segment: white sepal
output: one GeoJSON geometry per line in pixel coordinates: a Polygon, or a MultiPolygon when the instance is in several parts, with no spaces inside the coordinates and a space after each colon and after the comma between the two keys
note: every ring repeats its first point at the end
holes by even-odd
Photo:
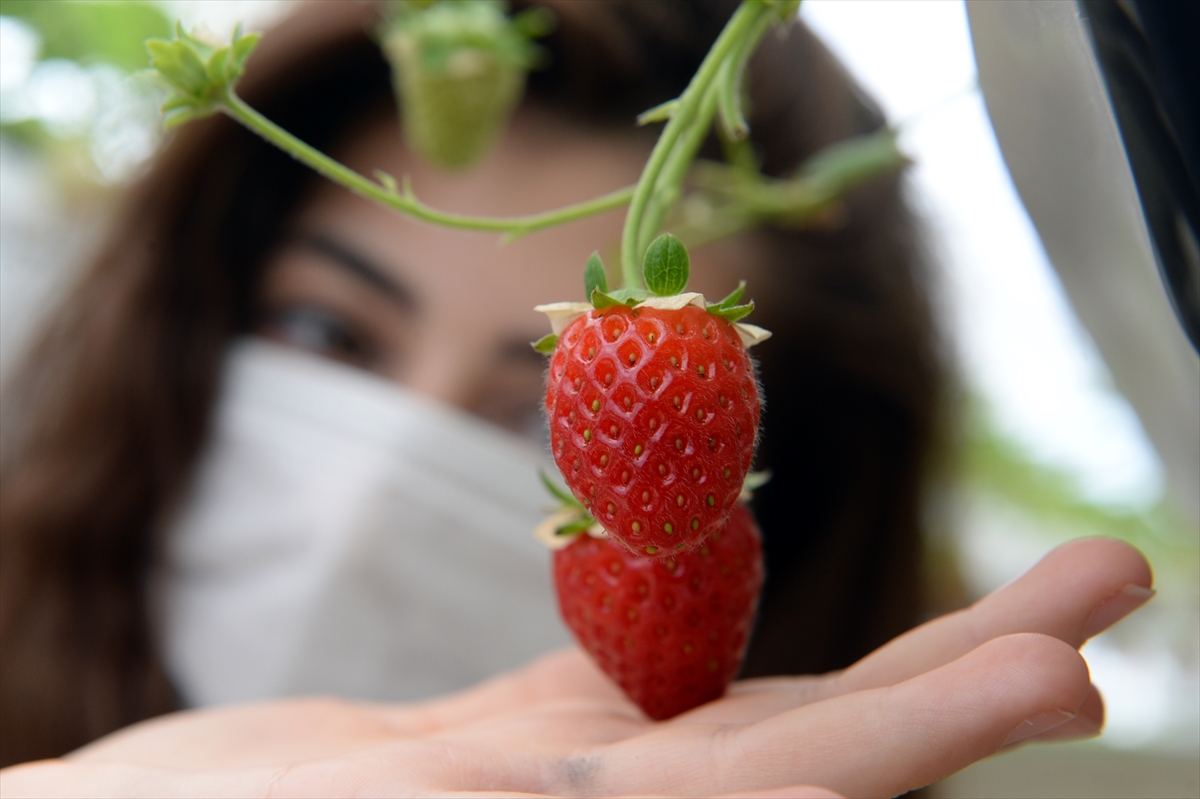
{"type": "Polygon", "coordinates": [[[770,338],[772,333],[764,328],[751,324],[738,322],[734,325],[744,346],[748,348],[754,345],[762,342],[770,338]]]}
{"type": "Polygon", "coordinates": [[[680,294],[662,297],[654,296],[648,298],[637,304],[635,308],[645,307],[663,310],[679,310],[689,305],[694,305],[702,309],[707,307],[704,296],[699,293],[689,292],[680,294]]]}
{"type": "Polygon", "coordinates": [[[579,520],[581,511],[575,507],[566,507],[545,519],[534,528],[533,534],[536,539],[550,550],[555,551],[566,547],[575,539],[576,535],[558,535],[557,531],[567,525],[579,520]]]}
{"type": "Polygon", "coordinates": [[[535,306],[534,311],[547,314],[551,325],[553,334],[560,335],[576,319],[594,309],[590,303],[578,302],[557,302],[535,306]]]}

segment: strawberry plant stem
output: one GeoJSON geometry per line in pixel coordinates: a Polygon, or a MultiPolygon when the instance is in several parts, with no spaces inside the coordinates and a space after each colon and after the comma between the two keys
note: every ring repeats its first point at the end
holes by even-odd
{"type": "Polygon", "coordinates": [[[439,211],[419,201],[406,183],[399,188],[391,176],[381,174],[379,182],[372,181],[317,150],[273,123],[252,108],[231,91],[227,91],[219,106],[224,113],[332,181],[363,197],[420,220],[455,229],[502,233],[510,240],[547,228],[592,216],[627,205],[633,196],[635,187],[626,187],[586,201],[541,213],[514,217],[482,217],[439,211]]]}
{"type": "Polygon", "coordinates": [[[745,0],[733,14],[681,96],[679,102],[661,134],[641,175],[628,208],[622,237],[621,262],[623,280],[626,287],[644,287],[640,259],[671,204],[677,198],[690,156],[684,158],[685,148],[676,153],[676,146],[685,133],[700,125],[706,131],[716,107],[716,102],[708,102],[711,87],[728,59],[753,48],[747,40],[756,33],[759,37],[767,29],[763,21],[777,14],[776,10],[761,0],[745,0]],[[659,178],[673,157],[684,161],[684,168],[668,170],[671,180],[660,182],[659,178]],[[647,221],[647,212],[653,205],[653,226],[643,227],[647,221]]]}

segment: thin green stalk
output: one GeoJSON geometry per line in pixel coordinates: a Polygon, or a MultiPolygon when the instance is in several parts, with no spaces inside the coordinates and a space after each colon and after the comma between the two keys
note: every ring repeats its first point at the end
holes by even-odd
{"type": "Polygon", "coordinates": [[[748,126],[741,110],[741,97],[743,89],[745,69],[749,59],[756,50],[758,43],[771,25],[774,15],[768,14],[760,17],[754,26],[727,60],[722,74],[718,76],[717,84],[720,95],[718,99],[718,107],[721,113],[722,128],[726,135],[736,140],[741,140],[748,135],[748,126]]]}
{"type": "Polygon", "coordinates": [[[641,221],[637,244],[638,252],[645,252],[661,227],[663,221],[682,193],[682,185],[696,155],[708,135],[720,94],[719,87],[713,86],[708,93],[692,126],[682,135],[663,168],[641,221]]]}
{"type": "Polygon", "coordinates": [[[681,135],[697,120],[697,114],[726,58],[740,48],[744,37],[755,29],[762,16],[776,13],[768,5],[754,0],[747,0],[738,7],[712,47],[686,89],[680,97],[678,106],[662,132],[641,175],[629,205],[622,237],[622,273],[626,287],[643,287],[640,258],[644,250],[639,248],[642,221],[653,192],[657,188],[659,177],[681,135]]]}
{"type": "Polygon", "coordinates": [[[420,220],[446,227],[467,230],[503,233],[506,241],[543,229],[593,216],[629,204],[636,187],[629,186],[583,202],[541,213],[514,217],[482,217],[439,211],[420,202],[406,183],[399,189],[391,176],[380,173],[380,183],[372,181],[327,156],[268,120],[230,91],[220,105],[224,113],[327,178],[363,197],[420,220]]]}

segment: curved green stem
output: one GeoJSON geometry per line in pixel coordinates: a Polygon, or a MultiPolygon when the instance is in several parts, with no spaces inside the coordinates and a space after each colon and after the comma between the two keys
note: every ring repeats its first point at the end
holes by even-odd
{"type": "Polygon", "coordinates": [[[754,26],[726,61],[723,72],[718,76],[717,85],[719,94],[718,103],[723,131],[726,136],[735,141],[745,139],[750,130],[742,112],[742,95],[745,71],[748,61],[757,48],[758,43],[776,17],[772,14],[765,14],[759,18],[754,26]]]}
{"type": "Polygon", "coordinates": [[[708,134],[720,94],[718,87],[714,86],[707,94],[694,123],[682,136],[664,165],[640,223],[637,245],[638,251],[644,253],[659,231],[664,220],[681,195],[683,182],[696,155],[708,134]]]}
{"type": "Polygon", "coordinates": [[[622,275],[626,287],[642,287],[641,256],[644,252],[642,241],[653,237],[654,228],[648,236],[642,232],[652,195],[662,193],[668,196],[678,193],[678,187],[660,184],[659,179],[682,135],[697,124],[705,125],[712,120],[712,111],[702,120],[700,113],[708,97],[710,88],[727,58],[741,51],[746,39],[757,30],[766,30],[759,25],[763,17],[775,14],[775,10],[760,0],[747,0],[738,7],[708,53],[679,100],[679,104],[661,134],[641,175],[629,205],[622,237],[621,259],[622,275]]]}
{"type": "Polygon", "coordinates": [[[538,214],[513,217],[482,217],[439,211],[420,202],[406,183],[399,189],[391,176],[381,174],[379,182],[372,181],[317,150],[276,125],[229,91],[220,103],[221,110],[233,119],[329,179],[359,195],[417,219],[446,227],[467,230],[503,233],[508,241],[539,230],[599,214],[629,204],[636,187],[625,187],[593,199],[538,214]]]}

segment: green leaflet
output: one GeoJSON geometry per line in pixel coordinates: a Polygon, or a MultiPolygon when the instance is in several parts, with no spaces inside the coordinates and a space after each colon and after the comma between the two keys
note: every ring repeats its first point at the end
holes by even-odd
{"type": "Polygon", "coordinates": [[[553,352],[557,344],[559,337],[552,333],[545,336],[530,344],[534,350],[541,354],[549,354],[553,352]]]}
{"type": "Polygon", "coordinates": [[[753,312],[755,306],[752,300],[746,304],[742,305],[735,305],[727,308],[723,308],[718,305],[708,305],[706,309],[710,313],[716,316],[723,318],[732,323],[736,323],[753,312]]]}
{"type": "Polygon", "coordinates": [[[603,294],[608,291],[606,271],[601,258],[598,252],[593,252],[589,257],[585,266],[584,277],[585,296],[591,299],[593,291],[597,290],[603,294]]]}
{"type": "Polygon", "coordinates": [[[557,499],[564,505],[578,507],[582,508],[582,505],[569,493],[555,484],[544,470],[539,470],[539,477],[543,485],[551,495],[557,499]]]}
{"type": "Polygon", "coordinates": [[[569,536],[581,534],[590,528],[595,522],[590,515],[584,514],[580,519],[564,525],[555,530],[556,536],[569,536]]]}
{"type": "Polygon", "coordinates": [[[588,299],[597,310],[617,305],[625,305],[630,306],[635,305],[648,298],[651,294],[647,290],[637,287],[627,287],[604,293],[594,288],[588,299]]]}
{"type": "Polygon", "coordinates": [[[686,287],[690,269],[688,253],[680,240],[668,232],[654,239],[649,246],[643,261],[643,275],[649,291],[658,296],[668,296],[678,294],[686,287]]]}
{"type": "Polygon", "coordinates": [[[710,303],[706,305],[706,309],[709,313],[723,318],[732,323],[736,322],[748,315],[754,310],[753,300],[741,306],[737,304],[744,294],[746,287],[746,283],[743,279],[736,288],[728,295],[717,303],[710,303]]]}
{"type": "MultiPolygon", "coordinates": [[[[736,288],[728,295],[717,303],[715,307],[724,310],[734,307],[744,294],[746,287],[746,280],[741,280],[736,288]]],[[[709,305],[710,313],[714,306],[709,305]]]]}

